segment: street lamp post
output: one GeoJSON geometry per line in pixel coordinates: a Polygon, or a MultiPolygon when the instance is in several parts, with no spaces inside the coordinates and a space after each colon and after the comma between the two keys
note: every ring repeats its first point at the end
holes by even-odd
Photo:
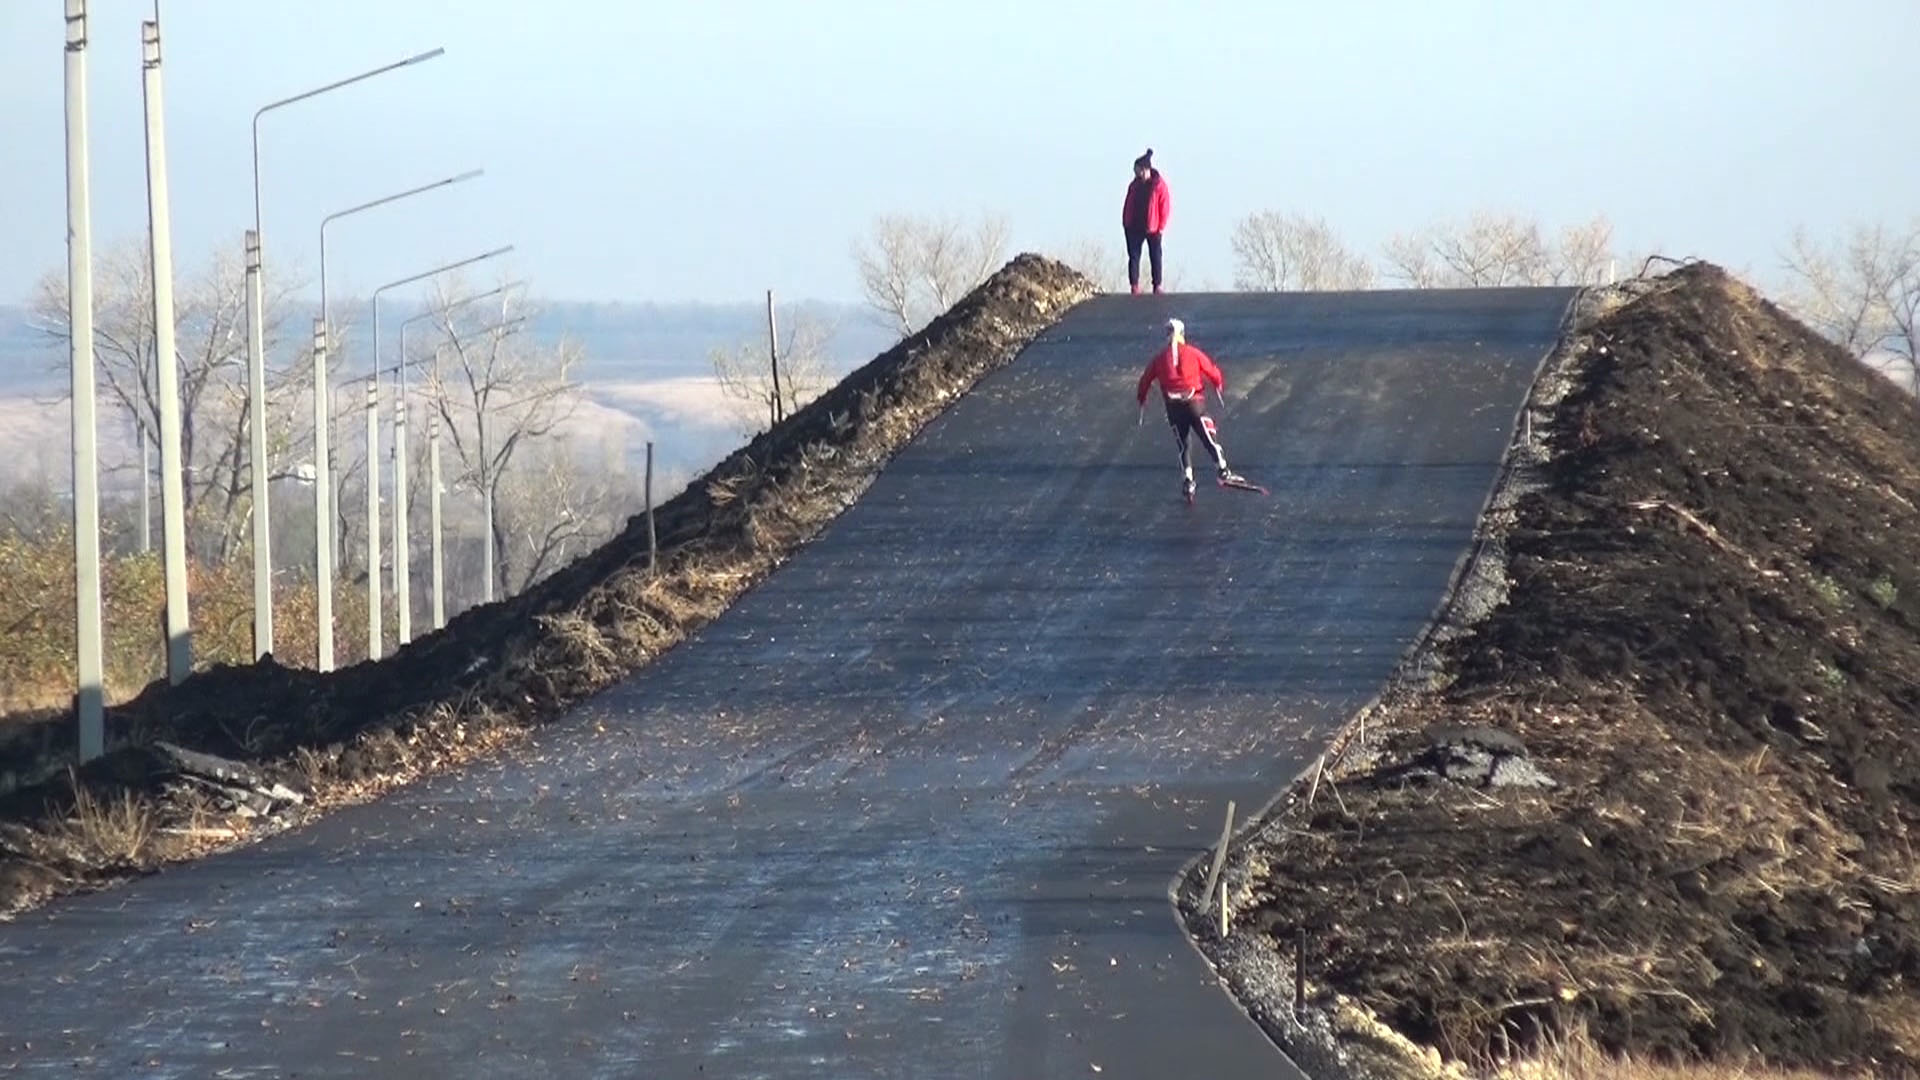
{"type": "Polygon", "coordinates": [[[495,481],[492,471],[486,412],[482,410],[476,413],[477,457],[481,464],[480,477],[484,535],[483,554],[483,602],[489,604],[495,602],[496,557],[494,489],[495,481]]]}
{"type": "Polygon", "coordinates": [[[71,427],[76,599],[76,710],[78,759],[83,763],[104,753],[104,682],[93,323],[86,52],[88,45],[87,0],[65,0],[64,65],[69,344],[72,393],[71,427]]]}
{"type": "Polygon", "coordinates": [[[314,364],[314,423],[316,544],[315,563],[317,600],[317,666],[320,671],[331,671],[334,666],[332,595],[334,582],[330,468],[331,410],[327,367],[331,341],[327,285],[327,227],[336,220],[483,175],[482,169],[476,169],[353,206],[323,217],[320,228],[320,286],[321,314],[316,326],[314,364]]]}
{"type": "MultiPolygon", "coordinates": [[[[249,232],[247,271],[249,394],[249,420],[251,431],[251,474],[254,497],[254,634],[256,659],[271,651],[273,639],[269,507],[265,425],[265,366],[263,341],[262,226],[259,159],[260,120],[267,112],[443,55],[444,48],[435,49],[264,105],[255,112],[252,122],[252,188],[254,207],[254,228],[249,232]]],[[[315,469],[325,467],[322,458],[315,469]]],[[[316,490],[324,490],[324,485],[316,483],[316,490]]]]}
{"type": "MultiPolygon", "coordinates": [[[[155,334],[165,596],[166,666],[169,681],[176,685],[188,676],[192,667],[185,541],[181,411],[179,398],[168,176],[165,142],[159,3],[155,0],[155,20],[143,22],[143,84],[150,235],[149,240],[155,334]]],[[[145,501],[147,482],[144,466],[147,443],[143,433],[143,530],[148,528],[145,501]]]]}
{"type": "MultiPolygon", "coordinates": [[[[442,476],[440,452],[440,418],[437,412],[430,411],[428,417],[429,451],[430,534],[433,629],[438,630],[445,627],[445,606],[442,512],[442,476]]],[[[524,280],[516,280],[493,289],[449,302],[440,310],[449,312],[456,308],[498,295],[525,284],[524,280]]],[[[407,364],[407,331],[411,324],[436,315],[441,311],[428,311],[410,317],[402,321],[400,333],[401,365],[407,364]]],[[[438,386],[438,346],[434,350],[433,381],[438,386]]],[[[524,316],[488,329],[503,329],[524,321],[524,316]]]]}
{"type": "Polygon", "coordinates": [[[262,254],[258,230],[248,230],[245,235],[245,270],[249,360],[248,383],[252,501],[252,526],[254,581],[254,656],[256,660],[272,651],[273,636],[269,508],[270,500],[265,423],[265,384],[263,326],[262,254]]]}
{"type": "MultiPolygon", "coordinates": [[[[368,393],[368,428],[369,644],[370,658],[378,658],[382,636],[379,616],[378,519],[378,397],[377,393],[380,351],[379,297],[386,291],[512,252],[512,244],[384,284],[373,291],[372,312],[374,339],[374,374],[368,393]]],[[[397,371],[396,427],[394,439],[394,476],[395,488],[393,522],[397,632],[398,643],[404,645],[411,640],[409,547],[407,527],[405,361],[404,355],[397,371]]]]}

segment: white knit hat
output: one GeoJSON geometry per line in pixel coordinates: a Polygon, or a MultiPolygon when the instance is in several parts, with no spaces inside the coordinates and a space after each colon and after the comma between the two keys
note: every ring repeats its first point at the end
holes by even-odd
{"type": "Polygon", "coordinates": [[[1166,324],[1167,328],[1172,336],[1178,337],[1184,339],[1185,331],[1185,326],[1183,321],[1177,318],[1169,318],[1166,324]]]}

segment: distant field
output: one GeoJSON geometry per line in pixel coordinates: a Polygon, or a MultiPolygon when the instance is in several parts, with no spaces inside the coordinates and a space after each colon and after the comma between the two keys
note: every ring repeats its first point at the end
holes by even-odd
{"type": "MultiPolygon", "coordinates": [[[[38,477],[50,478],[56,488],[66,488],[71,481],[70,407],[65,400],[44,396],[0,396],[0,486],[38,477]]],[[[115,471],[131,462],[137,463],[132,439],[103,428],[101,432],[100,457],[103,475],[103,490],[110,493],[116,484],[115,471]]]]}
{"type": "MultiPolygon", "coordinates": [[[[642,464],[647,440],[656,443],[656,469],[661,473],[697,474],[746,441],[712,377],[687,376],[585,385],[585,399],[563,430],[569,437],[586,442],[604,442],[618,449],[636,474],[642,464]]],[[[58,489],[68,485],[70,468],[69,407],[67,401],[47,396],[0,394],[0,486],[40,477],[49,478],[58,489]]],[[[101,459],[104,472],[137,464],[134,445],[127,433],[101,429],[101,459]]]]}
{"type": "MultiPolygon", "coordinates": [[[[565,334],[579,340],[588,358],[573,375],[586,388],[587,400],[570,426],[570,436],[613,439],[637,471],[648,439],[656,444],[656,468],[664,475],[695,475],[746,441],[709,371],[709,351],[754,340],[765,333],[765,306],[754,304],[536,302],[535,337],[551,341],[565,334]]],[[[68,418],[61,350],[30,325],[25,307],[0,304],[0,485],[42,475],[63,487],[68,481],[68,418]]],[[[836,328],[828,344],[832,369],[842,374],[892,346],[894,338],[856,305],[803,302],[796,309],[810,319],[836,328]]],[[[122,468],[137,461],[130,433],[102,428],[100,445],[104,469],[122,468]]],[[[346,326],[344,347],[350,357],[371,355],[365,325],[346,326]]],[[[350,315],[365,306],[343,301],[339,307],[350,315]]]]}
{"type": "Polygon", "coordinates": [[[29,394],[57,388],[60,380],[53,366],[60,358],[60,351],[57,345],[30,326],[25,308],[13,305],[0,305],[0,395],[29,394]]]}
{"type": "Polygon", "coordinates": [[[586,388],[589,401],[576,415],[573,431],[611,434],[624,441],[628,464],[638,471],[644,461],[646,441],[654,441],[656,473],[697,475],[745,442],[747,437],[740,431],[714,378],[703,376],[683,376],[663,379],[589,383],[586,388]]]}
{"type": "MultiPolygon", "coordinates": [[[[652,304],[595,304],[536,300],[531,332],[535,339],[548,344],[564,336],[578,340],[587,357],[576,377],[593,383],[706,375],[710,370],[708,356],[713,349],[763,341],[766,334],[764,305],[652,304]]],[[[0,396],[33,392],[62,384],[63,349],[31,326],[24,306],[0,304],[0,396]]],[[[896,339],[859,306],[806,302],[795,308],[811,321],[834,328],[826,347],[836,366],[848,371],[890,347],[896,339]]],[[[364,302],[343,301],[334,310],[349,368],[371,356],[371,338],[364,302]]],[[[391,329],[414,310],[398,305],[381,313],[391,329]]],[[[270,347],[269,366],[282,363],[276,351],[270,347]]],[[[783,305],[782,318],[794,317],[783,305]]]]}

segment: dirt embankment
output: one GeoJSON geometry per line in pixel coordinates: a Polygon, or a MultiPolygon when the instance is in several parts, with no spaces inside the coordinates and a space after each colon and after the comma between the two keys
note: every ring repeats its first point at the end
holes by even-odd
{"type": "MultiPolygon", "coordinates": [[[[1236,930],[1226,942],[1195,920],[1196,932],[1283,1041],[1310,1037],[1293,1021],[1290,965],[1304,933],[1310,1028],[1343,1030],[1348,1045],[1380,1051],[1403,1036],[1451,1061],[1482,1065],[1570,1033],[1646,1061],[1750,1060],[1850,1075],[1920,1076],[1920,873],[1912,833],[1920,818],[1920,509],[1920,407],[1714,266],[1700,264],[1599,296],[1537,391],[1530,441],[1490,519],[1487,552],[1435,647],[1333,755],[1317,786],[1303,780],[1237,854],[1228,876],[1236,930]]],[[[1376,1060],[1426,1063],[1409,1075],[1432,1075],[1438,1057],[1391,1051],[1376,1060]]]]}
{"type": "Polygon", "coordinates": [[[212,669],[170,689],[162,683],[108,714],[109,754],[73,779],[63,771],[75,739],[70,717],[17,725],[0,736],[0,916],[62,891],[111,880],[275,828],[334,804],[360,799],[484,753],[649,662],[719,613],[855,500],[890,456],[980,378],[1010,361],[1033,337],[1094,290],[1085,277],[1054,261],[1022,254],[926,328],[864,366],[779,426],[755,439],[656,511],[659,572],[648,573],[647,521],[637,516],[618,537],[517,597],[468,612],[388,659],[324,675],[268,663],[212,669]],[[245,806],[208,798],[205,781],[182,782],[179,755],[154,752],[159,741],[262,767],[242,785],[245,806]],[[264,807],[274,824],[246,816],[264,807]]]}

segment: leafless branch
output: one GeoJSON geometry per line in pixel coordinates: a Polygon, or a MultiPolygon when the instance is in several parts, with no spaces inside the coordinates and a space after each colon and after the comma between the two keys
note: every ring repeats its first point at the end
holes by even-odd
{"type": "Polygon", "coordinates": [[[1354,290],[1372,287],[1374,268],[1365,258],[1346,248],[1323,219],[1263,211],[1248,215],[1237,224],[1231,240],[1236,259],[1236,287],[1253,291],[1301,291],[1354,290]]]}
{"type": "MultiPolygon", "coordinates": [[[[832,380],[828,349],[836,328],[790,307],[775,319],[783,338],[780,345],[780,396],[784,414],[792,414],[828,387],[832,380]]],[[[766,429],[772,419],[774,389],[766,339],[762,337],[745,341],[733,347],[712,349],[708,357],[722,392],[730,402],[735,423],[742,433],[750,435],[766,429]]]]}
{"type": "Polygon", "coordinates": [[[1881,370],[1904,371],[1911,389],[1920,394],[1920,263],[1920,218],[1903,230],[1877,224],[1856,226],[1844,239],[1830,245],[1815,242],[1801,229],[1795,232],[1784,262],[1792,283],[1785,303],[1797,316],[1857,358],[1881,370]]]}
{"type": "Polygon", "coordinates": [[[883,214],[876,218],[867,238],[855,242],[853,255],[868,304],[903,336],[911,335],[987,278],[1004,261],[1010,229],[1004,219],[986,214],[970,225],[953,218],[935,218],[883,214]]]}

